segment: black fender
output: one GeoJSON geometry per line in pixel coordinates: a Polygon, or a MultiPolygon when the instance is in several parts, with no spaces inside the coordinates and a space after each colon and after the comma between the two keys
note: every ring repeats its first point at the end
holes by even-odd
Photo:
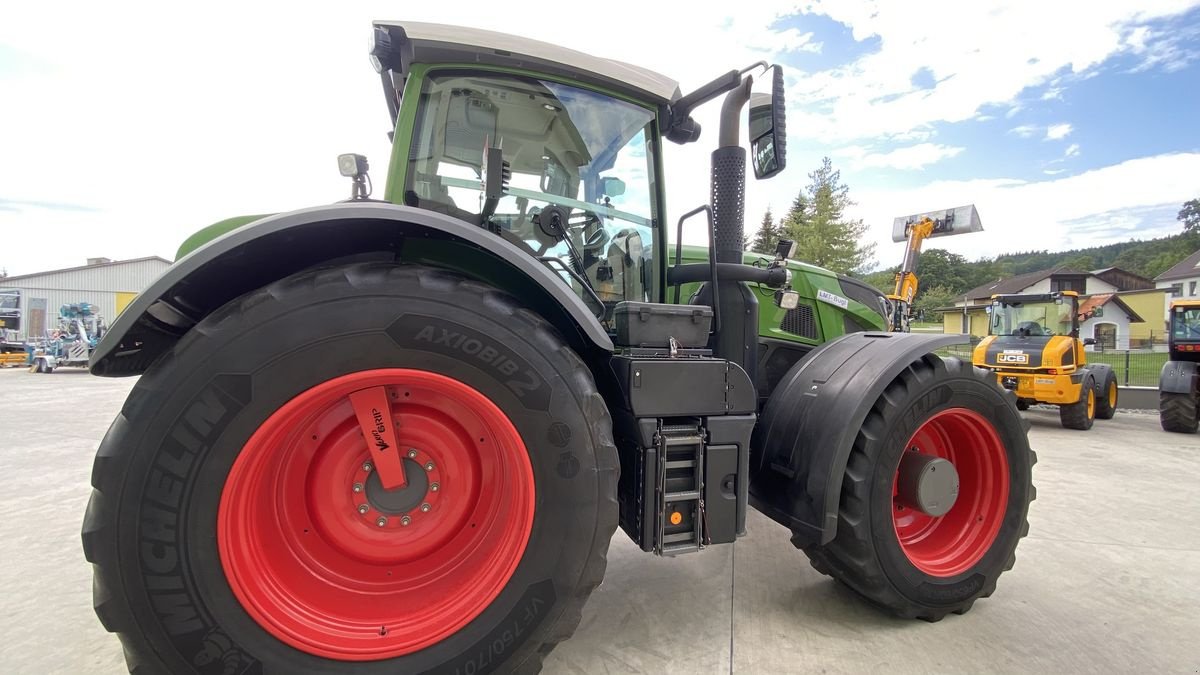
{"type": "Polygon", "coordinates": [[[1192,394],[1200,390],[1200,363],[1170,360],[1165,363],[1161,371],[1159,388],[1161,393],[1192,394]]]}
{"type": "Polygon", "coordinates": [[[797,536],[825,545],[835,537],[843,476],[856,435],[878,397],[908,365],[940,347],[969,343],[967,335],[926,335],[907,333],[850,333],[820,346],[791,368],[772,393],[762,413],[752,441],[751,505],[780,524],[793,529],[797,536]]]}
{"type": "Polygon", "coordinates": [[[1089,363],[1083,367],[1083,369],[1093,374],[1097,387],[1102,386],[1108,372],[1113,370],[1111,365],[1104,363],[1089,363]]]}
{"type": "Polygon", "coordinates": [[[558,328],[570,344],[582,353],[614,351],[611,339],[594,314],[561,278],[527,251],[487,230],[451,217],[426,210],[380,202],[354,202],[315,207],[266,217],[228,232],[177,260],[118,316],[93,353],[89,365],[93,375],[122,376],[139,374],[207,315],[236,297],[306,269],[323,265],[365,261],[422,262],[439,265],[488,282],[511,293],[558,328]]]}

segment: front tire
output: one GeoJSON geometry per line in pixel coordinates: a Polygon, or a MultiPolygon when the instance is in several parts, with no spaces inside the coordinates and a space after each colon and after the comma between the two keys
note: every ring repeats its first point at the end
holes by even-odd
{"type": "Polygon", "coordinates": [[[546,322],[494,288],[421,266],[363,265],[302,273],[235,300],[199,324],[141,378],[98,450],[83,534],[84,553],[95,566],[95,608],[106,628],[120,635],[131,672],[387,673],[537,671],[544,655],[576,629],[585,599],[603,578],[608,544],[617,524],[617,462],[609,414],[584,363],[546,322]],[[366,416],[392,420],[410,480],[408,488],[389,491],[371,482],[372,445],[351,394],[375,393],[366,416]]]}
{"type": "MultiPolygon", "coordinates": [[[[936,621],[951,612],[965,613],[978,598],[992,595],[999,576],[1014,565],[1017,542],[1027,533],[1027,508],[1035,493],[1030,477],[1036,457],[1027,444],[1027,424],[1016,410],[1012,393],[997,388],[990,374],[954,359],[925,355],[894,380],[875,403],[855,440],[844,476],[835,538],[827,545],[810,544],[803,547],[814,568],[842,582],[868,600],[900,616],[936,621]],[[905,454],[913,450],[951,461],[959,474],[959,496],[947,513],[936,517],[917,512],[897,501],[898,473],[905,454]]],[[[800,547],[802,537],[792,539],[800,547]]]]}
{"type": "Polygon", "coordinates": [[[1190,434],[1195,433],[1200,429],[1200,397],[1194,394],[1160,392],[1159,410],[1160,414],[1160,425],[1165,431],[1190,434]]]}
{"type": "Polygon", "coordinates": [[[1114,417],[1117,409],[1119,389],[1115,373],[1110,369],[1105,369],[1105,375],[1096,390],[1095,418],[1108,421],[1114,417]]]}
{"type": "Polygon", "coordinates": [[[1089,374],[1084,377],[1080,391],[1080,397],[1075,403],[1059,405],[1061,425],[1065,428],[1079,430],[1088,430],[1092,428],[1096,416],[1097,402],[1095,379],[1089,374]]]}

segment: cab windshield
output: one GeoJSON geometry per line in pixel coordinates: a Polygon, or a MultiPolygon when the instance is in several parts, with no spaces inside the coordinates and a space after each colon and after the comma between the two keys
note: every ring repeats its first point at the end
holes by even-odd
{"type": "Polygon", "coordinates": [[[442,71],[424,78],[405,185],[405,203],[476,222],[484,208],[484,158],[486,147],[500,148],[512,171],[509,187],[487,223],[523,245],[552,268],[606,320],[611,320],[613,306],[623,300],[649,301],[655,297],[654,252],[657,247],[654,198],[653,111],[596,92],[537,78],[473,72],[442,71]],[[554,229],[539,215],[549,206],[559,207],[567,216],[564,229],[554,229]]]}
{"type": "Polygon", "coordinates": [[[1072,332],[1071,303],[1064,301],[1061,304],[1051,300],[1027,303],[996,301],[991,305],[991,334],[999,336],[1043,336],[1068,335],[1072,332]]]}
{"type": "Polygon", "coordinates": [[[1200,340],[1200,307],[1192,308],[1177,308],[1172,312],[1171,329],[1171,336],[1176,340],[1193,341],[1200,340]]]}

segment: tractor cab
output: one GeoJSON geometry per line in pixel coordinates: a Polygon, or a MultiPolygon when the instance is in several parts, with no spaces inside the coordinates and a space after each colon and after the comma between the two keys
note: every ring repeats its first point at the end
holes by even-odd
{"type": "Polygon", "coordinates": [[[1193,361],[1200,362],[1200,300],[1182,300],[1171,303],[1169,322],[1169,343],[1170,359],[1178,361],[1193,361]]]}
{"type": "MultiPolygon", "coordinates": [[[[376,22],[370,56],[382,79],[386,101],[396,127],[386,200],[451,216],[494,232],[552,269],[595,314],[609,332],[616,334],[616,307],[623,302],[662,303],[667,301],[666,229],[661,156],[662,139],[685,144],[699,139],[700,127],[689,115],[694,108],[727,92],[739,100],[728,120],[723,117],[719,142],[723,149],[738,146],[739,113],[745,106],[744,123],[750,134],[751,163],[758,178],[769,177],[784,169],[782,71],[763,63],[729,72],[685,97],[674,80],[640,67],[529,39],[480,30],[413,22],[376,22]]],[[[715,281],[712,269],[700,264],[677,282],[715,281]]],[[[741,200],[741,186],[728,185],[727,211],[741,200]]],[[[741,265],[742,236],[739,230],[737,257],[724,261],[741,265]]]]}

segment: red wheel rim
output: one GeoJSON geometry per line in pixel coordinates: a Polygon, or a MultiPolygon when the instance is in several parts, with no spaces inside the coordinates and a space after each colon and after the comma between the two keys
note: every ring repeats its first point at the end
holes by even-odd
{"type": "Polygon", "coordinates": [[[218,544],[223,570],[240,604],[270,634],[301,651],[328,658],[357,661],[389,658],[415,652],[447,638],[479,615],[507,584],[523,555],[533,523],[535,496],[533,473],[526,448],[510,420],[493,402],[472,387],[439,374],[409,369],[378,369],[341,376],[302,392],[271,415],[248,441],[232,467],[222,493],[218,519],[218,544]],[[403,453],[418,503],[404,513],[371,500],[369,462],[372,451],[362,434],[348,394],[381,386],[386,392],[396,436],[403,453]]]}
{"type": "Polygon", "coordinates": [[[953,464],[959,476],[958,498],[948,512],[937,518],[901,504],[898,499],[897,480],[893,477],[893,523],[901,548],[911,563],[926,574],[936,577],[950,577],[968,570],[980,560],[995,542],[1004,518],[1009,494],[1009,466],[1004,446],[994,426],[980,414],[966,408],[950,408],[933,415],[919,427],[904,449],[944,458],[953,464]]]}

